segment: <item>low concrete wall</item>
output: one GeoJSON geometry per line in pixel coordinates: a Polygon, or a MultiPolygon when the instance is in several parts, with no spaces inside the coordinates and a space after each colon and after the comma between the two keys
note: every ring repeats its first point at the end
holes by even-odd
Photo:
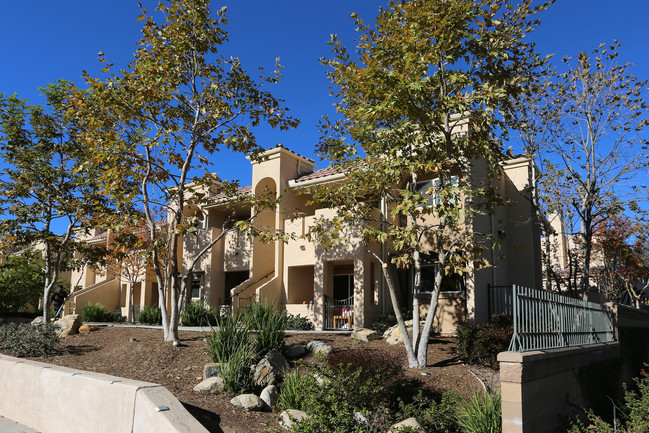
{"type": "Polygon", "coordinates": [[[606,343],[530,352],[503,352],[499,354],[503,420],[503,433],[530,433],[554,431],[560,431],[567,417],[572,416],[579,407],[591,407],[595,409],[608,401],[608,396],[618,396],[621,391],[619,374],[620,346],[618,342],[606,343]]]}
{"type": "Polygon", "coordinates": [[[143,433],[208,432],[205,428],[189,414],[179,401],[165,388],[160,385],[78,370],[6,356],[0,354],[0,415],[36,429],[44,433],[58,433],[67,431],[119,433],[124,432],[143,433]],[[157,410],[161,406],[167,406],[170,410],[157,410]]]}

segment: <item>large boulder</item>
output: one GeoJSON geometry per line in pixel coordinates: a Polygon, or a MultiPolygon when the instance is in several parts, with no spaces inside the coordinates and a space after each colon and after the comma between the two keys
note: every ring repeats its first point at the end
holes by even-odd
{"type": "Polygon", "coordinates": [[[320,341],[315,340],[308,343],[306,347],[307,350],[315,354],[319,353],[326,356],[332,351],[332,347],[320,341]]]}
{"type": "Polygon", "coordinates": [[[204,380],[194,387],[194,392],[207,392],[213,394],[221,394],[224,390],[224,386],[225,382],[223,378],[219,377],[211,377],[204,380]]]}
{"type": "Polygon", "coordinates": [[[284,352],[286,356],[287,357],[291,359],[299,358],[305,355],[306,351],[306,349],[302,344],[298,343],[292,343],[285,346],[284,352]]]}
{"type": "Polygon", "coordinates": [[[284,372],[289,371],[289,366],[287,360],[282,354],[275,350],[271,350],[265,357],[261,359],[257,365],[253,369],[253,377],[255,385],[263,387],[277,383],[283,376],[284,372]]]}
{"type": "Polygon", "coordinates": [[[353,339],[358,340],[363,342],[367,342],[377,340],[383,338],[375,331],[370,329],[364,328],[355,328],[352,333],[351,336],[353,339]]]}
{"type": "Polygon", "coordinates": [[[253,394],[242,394],[235,397],[229,402],[234,405],[242,407],[247,410],[252,411],[260,411],[264,409],[267,405],[259,397],[253,394]]]}
{"type": "Polygon", "coordinates": [[[59,329],[58,333],[59,337],[63,337],[74,334],[77,334],[82,324],[82,319],[80,315],[76,314],[67,315],[55,321],[54,323],[59,329]]]}
{"type": "MultiPolygon", "coordinates": [[[[398,432],[400,428],[407,427],[414,430],[418,433],[427,433],[423,426],[419,423],[417,419],[412,417],[401,422],[394,424],[387,433],[393,433],[398,432]]],[[[408,430],[411,431],[413,430],[408,430]]]]}
{"type": "Polygon", "coordinates": [[[298,422],[309,416],[308,414],[302,411],[294,409],[289,409],[282,412],[279,417],[279,422],[282,427],[286,430],[290,430],[295,422],[298,422]]]}
{"type": "MultiPolygon", "coordinates": [[[[395,345],[399,345],[403,344],[403,337],[400,329],[398,324],[386,330],[383,334],[383,336],[388,344],[395,345]]],[[[406,329],[410,337],[412,336],[413,321],[410,320],[405,322],[406,329]]],[[[420,329],[423,329],[425,322],[421,320],[420,325],[420,329]]]]}
{"type": "Polygon", "coordinates": [[[270,386],[265,387],[260,394],[260,398],[267,406],[267,410],[272,410],[276,403],[279,395],[278,392],[277,387],[273,385],[268,385],[270,386]]]}

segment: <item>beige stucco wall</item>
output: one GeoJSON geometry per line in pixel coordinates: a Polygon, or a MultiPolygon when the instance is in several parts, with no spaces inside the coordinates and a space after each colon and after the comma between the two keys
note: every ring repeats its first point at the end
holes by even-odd
{"type": "MultiPolygon", "coordinates": [[[[612,372],[610,366],[619,362],[620,346],[618,342],[606,343],[540,351],[520,352],[503,352],[499,354],[502,402],[503,433],[541,433],[560,430],[566,417],[573,415],[578,407],[588,407],[590,390],[594,388],[596,381],[606,381],[606,371],[612,372]]],[[[595,397],[605,398],[604,394],[595,397]]]]}
{"type": "Polygon", "coordinates": [[[131,432],[135,433],[208,432],[205,428],[189,414],[179,401],[165,388],[160,385],[61,367],[48,364],[0,355],[0,415],[45,433],[57,433],[71,431],[96,433],[131,432]],[[158,406],[166,406],[170,410],[156,411],[158,406]]]}

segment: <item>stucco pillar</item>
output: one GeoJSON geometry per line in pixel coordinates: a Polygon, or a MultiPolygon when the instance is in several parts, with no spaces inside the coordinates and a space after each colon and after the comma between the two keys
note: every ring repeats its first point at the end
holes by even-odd
{"type": "Polygon", "coordinates": [[[366,309],[365,300],[365,268],[362,253],[359,258],[358,254],[354,259],[354,313],[353,324],[354,328],[365,327],[365,307],[366,309]]]}
{"type": "Polygon", "coordinates": [[[321,260],[316,260],[314,266],[314,286],[313,303],[314,301],[313,310],[313,318],[314,328],[317,330],[324,330],[324,292],[327,280],[326,277],[328,264],[321,260]]]}

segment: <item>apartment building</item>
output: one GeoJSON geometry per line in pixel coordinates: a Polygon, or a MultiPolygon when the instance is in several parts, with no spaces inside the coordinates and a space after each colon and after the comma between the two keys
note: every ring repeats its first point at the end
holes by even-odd
{"type": "MultiPolygon", "coordinates": [[[[359,233],[349,227],[344,243],[327,250],[303,237],[316,220],[335,215],[335,209],[316,208],[309,204],[308,188],[317,185],[334,185],[345,177],[332,167],[317,169],[314,161],[279,145],[264,152],[261,159],[251,161],[251,184],[239,190],[244,194],[272,193],[280,199],[277,209],[255,215],[255,225],[295,235],[291,241],[264,242],[236,231],[229,231],[195,266],[192,281],[191,297],[219,308],[237,310],[253,300],[266,300],[293,314],[309,317],[318,329],[349,329],[353,327],[368,327],[380,315],[393,310],[379,264],[366,248],[359,233]]],[[[488,250],[486,259],[495,266],[465,275],[455,284],[447,285],[441,293],[435,323],[436,329],[443,333],[452,333],[459,320],[487,321],[489,316],[489,286],[519,284],[541,288],[541,257],[539,231],[533,222],[532,187],[535,183],[533,162],[522,157],[502,163],[497,188],[512,205],[498,207],[493,215],[475,216],[467,229],[497,235],[503,246],[495,250],[488,250]]],[[[127,284],[122,278],[87,268],[75,276],[80,282],[74,298],[77,311],[84,302],[100,300],[109,309],[121,308],[126,316],[130,310],[131,290],[135,305],[157,304],[157,284],[149,274],[136,284],[127,284]]],[[[225,218],[249,218],[253,210],[234,202],[223,194],[213,194],[208,205],[200,207],[190,206],[183,210],[186,217],[197,217],[197,230],[184,236],[181,255],[185,263],[221,233],[225,218]]],[[[400,272],[397,277],[406,306],[411,295],[412,281],[410,272],[400,272]]],[[[88,242],[105,242],[106,234],[97,233],[88,242]]],[[[477,163],[472,176],[484,176],[477,163]]],[[[386,250],[376,247],[375,253],[387,254],[386,250]]],[[[424,292],[429,282],[424,271],[424,292]]]]}

